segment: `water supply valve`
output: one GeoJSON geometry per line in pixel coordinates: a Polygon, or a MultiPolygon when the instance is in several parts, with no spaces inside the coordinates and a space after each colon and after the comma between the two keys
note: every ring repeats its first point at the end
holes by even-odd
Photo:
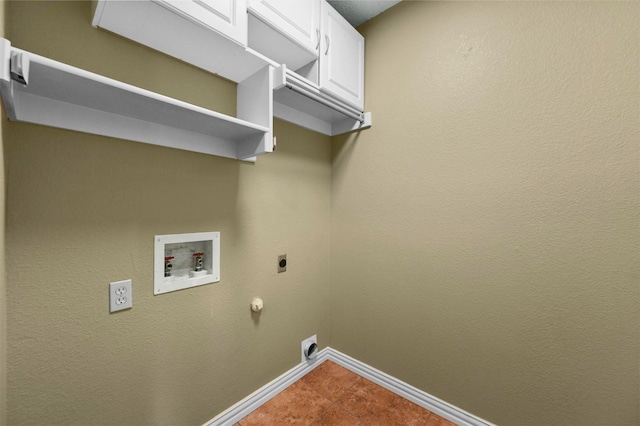
{"type": "Polygon", "coordinates": [[[164,258],[164,276],[167,277],[171,276],[171,271],[173,267],[172,261],[174,258],[174,256],[168,256],[164,258]]]}
{"type": "Polygon", "coordinates": [[[192,254],[193,263],[192,264],[192,269],[189,273],[189,277],[193,278],[202,276],[206,275],[208,271],[205,269],[204,265],[205,253],[201,252],[197,252],[192,254]]]}
{"type": "Polygon", "coordinates": [[[204,253],[195,253],[193,254],[194,262],[194,270],[195,272],[199,272],[203,270],[203,263],[204,253]]]}

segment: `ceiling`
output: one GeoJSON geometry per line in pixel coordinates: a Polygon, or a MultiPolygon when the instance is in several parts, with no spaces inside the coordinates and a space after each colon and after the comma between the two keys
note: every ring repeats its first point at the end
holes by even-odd
{"type": "Polygon", "coordinates": [[[391,7],[400,2],[401,0],[390,1],[374,0],[328,0],[328,1],[352,26],[356,27],[371,19],[391,7]]]}

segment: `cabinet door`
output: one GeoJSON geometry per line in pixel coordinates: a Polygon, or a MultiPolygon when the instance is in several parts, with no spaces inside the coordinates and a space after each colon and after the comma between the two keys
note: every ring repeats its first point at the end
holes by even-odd
{"type": "Polygon", "coordinates": [[[235,41],[245,46],[247,45],[247,27],[246,0],[152,0],[155,2],[179,14],[192,21],[216,31],[230,39],[235,41]]]}
{"type": "Polygon", "coordinates": [[[321,18],[322,28],[322,37],[320,57],[320,89],[334,95],[360,109],[364,108],[364,37],[354,28],[332,7],[327,3],[323,1],[321,18]]]}
{"type": "Polygon", "coordinates": [[[319,26],[320,0],[248,0],[248,11],[253,14],[283,34],[288,38],[310,51],[317,51],[319,42],[320,30],[319,26]]]}

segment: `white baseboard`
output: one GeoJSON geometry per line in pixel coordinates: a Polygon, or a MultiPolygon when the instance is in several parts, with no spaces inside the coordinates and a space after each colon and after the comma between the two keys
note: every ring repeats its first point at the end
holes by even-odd
{"type": "Polygon", "coordinates": [[[491,423],[467,412],[453,405],[439,399],[423,391],[393,377],[351,357],[331,348],[327,348],[322,352],[326,352],[326,358],[377,384],[398,395],[438,415],[455,423],[460,426],[496,426],[491,423]]]}
{"type": "Polygon", "coordinates": [[[317,356],[314,360],[301,363],[285,373],[259,389],[221,413],[202,426],[229,426],[234,424],[246,416],[311,371],[327,359],[327,353],[325,349],[318,352],[317,356]]]}
{"type": "Polygon", "coordinates": [[[372,367],[331,348],[327,347],[319,352],[315,360],[302,363],[293,368],[218,415],[202,426],[228,426],[233,425],[315,368],[326,360],[330,360],[410,401],[461,426],[496,426],[491,423],[471,414],[395,378],[372,367]]]}

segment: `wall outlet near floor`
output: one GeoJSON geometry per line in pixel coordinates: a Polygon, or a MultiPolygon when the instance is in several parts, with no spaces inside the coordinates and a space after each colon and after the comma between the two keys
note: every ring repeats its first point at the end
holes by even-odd
{"type": "Polygon", "coordinates": [[[317,335],[314,335],[306,339],[301,342],[301,362],[313,361],[316,357],[318,352],[317,335]]]}
{"type": "Polygon", "coordinates": [[[110,283],[109,288],[110,312],[114,312],[126,309],[132,308],[132,281],[129,279],[110,283]]]}

